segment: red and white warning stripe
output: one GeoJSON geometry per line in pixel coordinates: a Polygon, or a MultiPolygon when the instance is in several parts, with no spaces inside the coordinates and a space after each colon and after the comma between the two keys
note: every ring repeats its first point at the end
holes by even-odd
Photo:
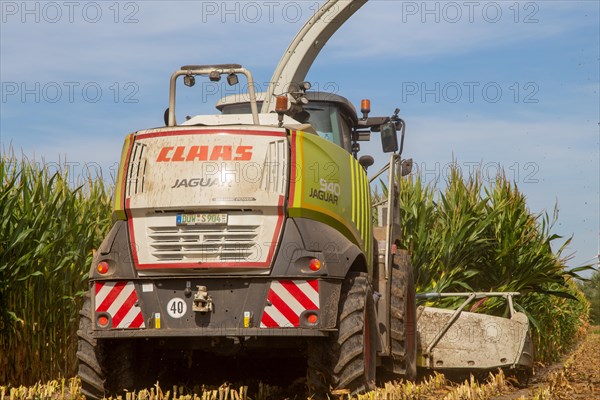
{"type": "Polygon", "coordinates": [[[95,311],[108,313],[111,317],[112,323],[112,328],[146,328],[140,307],[136,305],[138,298],[136,290],[133,282],[119,281],[121,282],[96,282],[95,287],[95,311]]]}
{"type": "Polygon", "coordinates": [[[276,281],[272,282],[267,297],[269,301],[264,309],[260,324],[260,328],[298,327],[300,323],[299,317],[301,313],[307,310],[319,310],[319,295],[318,280],[312,280],[308,281],[302,280],[276,281]]]}

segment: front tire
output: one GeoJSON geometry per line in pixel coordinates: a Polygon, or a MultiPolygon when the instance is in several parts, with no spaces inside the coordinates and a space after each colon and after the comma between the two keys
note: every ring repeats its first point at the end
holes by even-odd
{"type": "Polygon", "coordinates": [[[371,288],[366,273],[350,273],[343,283],[338,312],[338,330],[330,336],[329,341],[309,341],[308,360],[308,375],[307,379],[310,390],[318,396],[323,396],[328,393],[330,387],[336,390],[346,389],[355,394],[374,389],[375,385],[377,337],[374,302],[371,288]]]}

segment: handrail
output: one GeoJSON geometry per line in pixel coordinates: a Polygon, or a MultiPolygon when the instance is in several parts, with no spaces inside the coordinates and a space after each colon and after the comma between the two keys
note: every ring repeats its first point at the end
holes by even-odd
{"type": "Polygon", "coordinates": [[[168,119],[167,126],[171,127],[176,125],[175,116],[176,90],[176,81],[179,76],[190,75],[208,75],[213,72],[217,71],[220,75],[225,74],[243,74],[247,79],[251,110],[253,119],[253,124],[260,125],[258,113],[258,109],[253,77],[250,71],[238,65],[213,65],[197,66],[185,66],[172,74],[170,81],[168,119]]]}
{"type": "Polygon", "coordinates": [[[420,293],[416,295],[417,299],[432,299],[436,298],[459,297],[468,297],[474,294],[476,299],[487,297],[504,297],[506,298],[510,296],[520,296],[520,292],[465,292],[449,293],[433,292],[428,293],[420,293]]]}
{"type": "Polygon", "coordinates": [[[381,175],[390,168],[390,162],[383,167],[373,176],[369,179],[369,183],[372,183],[375,179],[381,175]]]}

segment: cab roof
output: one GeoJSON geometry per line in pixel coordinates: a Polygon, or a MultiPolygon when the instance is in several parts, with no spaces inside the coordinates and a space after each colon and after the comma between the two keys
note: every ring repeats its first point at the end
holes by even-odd
{"type": "MultiPolygon", "coordinates": [[[[314,101],[329,102],[334,103],[346,111],[356,123],[358,119],[356,109],[352,103],[346,98],[336,94],[324,92],[306,92],[305,96],[309,102],[314,101]]],[[[229,105],[235,105],[249,103],[249,99],[248,94],[237,94],[224,97],[217,102],[216,107],[219,111],[223,111],[223,109],[229,105]]],[[[257,102],[260,103],[264,101],[265,97],[265,92],[256,93],[257,102]]]]}

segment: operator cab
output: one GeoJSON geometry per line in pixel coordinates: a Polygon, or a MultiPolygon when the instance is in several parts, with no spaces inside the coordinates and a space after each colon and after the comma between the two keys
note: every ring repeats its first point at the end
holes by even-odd
{"type": "Polygon", "coordinates": [[[347,99],[339,95],[323,92],[307,92],[311,83],[305,82],[294,84],[294,88],[285,94],[275,97],[276,103],[270,103],[267,94],[254,92],[254,82],[251,72],[237,64],[222,64],[218,65],[187,65],[174,72],[170,80],[169,106],[164,115],[166,127],[173,127],[178,125],[175,118],[176,92],[176,82],[178,77],[183,77],[184,85],[191,87],[195,85],[195,76],[204,76],[217,83],[225,74],[229,85],[238,84],[238,74],[245,75],[248,85],[248,93],[228,96],[221,99],[215,107],[222,112],[217,115],[198,115],[187,119],[182,125],[193,126],[197,125],[208,126],[242,125],[287,127],[294,130],[299,130],[315,134],[339,146],[354,156],[365,169],[374,163],[373,157],[365,155],[358,158],[360,147],[358,142],[370,140],[371,132],[380,132],[383,153],[402,152],[405,124],[398,114],[400,110],[397,108],[391,117],[369,117],[370,109],[370,101],[366,99],[361,100],[361,116],[358,120],[356,109],[347,99]],[[401,140],[398,144],[398,129],[402,132],[401,140]],[[265,110],[274,110],[269,113],[265,110]],[[264,112],[259,114],[259,109],[264,112]]]}
{"type": "MultiPolygon", "coordinates": [[[[352,104],[345,98],[341,96],[333,94],[321,92],[306,92],[305,96],[309,104],[302,106],[303,112],[294,118],[303,120],[298,122],[308,123],[312,126],[319,136],[345,149],[346,151],[351,152],[352,148],[352,134],[353,128],[357,123],[357,115],[356,110],[352,104]]],[[[232,95],[221,99],[215,107],[224,114],[249,114],[251,111],[250,103],[245,95],[232,95]]],[[[264,100],[265,93],[256,93],[258,109],[260,109],[264,100]]]]}

